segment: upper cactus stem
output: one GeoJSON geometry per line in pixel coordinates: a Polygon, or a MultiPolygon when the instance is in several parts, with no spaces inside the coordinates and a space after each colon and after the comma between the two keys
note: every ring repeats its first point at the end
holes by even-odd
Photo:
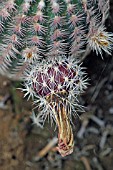
{"type": "Polygon", "coordinates": [[[102,55],[102,51],[106,51],[109,55],[112,49],[113,35],[112,33],[107,33],[104,25],[105,21],[108,16],[109,8],[109,0],[52,0],[47,1],[43,0],[7,0],[0,4],[0,72],[5,73],[10,69],[10,75],[14,75],[19,74],[21,79],[22,75],[29,63],[43,60],[43,58],[50,60],[59,56],[65,55],[66,56],[72,56],[80,59],[85,55],[85,51],[93,49],[94,50],[102,55]],[[20,71],[22,73],[17,73],[20,71]]]}

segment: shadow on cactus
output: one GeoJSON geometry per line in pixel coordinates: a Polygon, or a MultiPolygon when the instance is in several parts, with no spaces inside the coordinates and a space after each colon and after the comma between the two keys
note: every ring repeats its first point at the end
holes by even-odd
{"type": "Polygon", "coordinates": [[[49,1],[41,0],[26,0],[22,1],[14,0],[7,0],[0,4],[0,73],[6,75],[11,78],[16,80],[18,79],[24,81],[25,88],[21,90],[25,92],[25,96],[32,97],[37,108],[38,115],[33,112],[32,119],[39,125],[43,124],[48,116],[50,116],[51,120],[55,122],[58,127],[58,150],[62,156],[65,156],[72,153],[74,145],[72,127],[71,128],[72,120],[72,114],[76,114],[79,109],[83,111],[83,107],[78,104],[77,97],[87,88],[87,77],[80,63],[90,52],[92,50],[96,51],[97,56],[99,54],[102,56],[103,51],[111,54],[113,39],[113,34],[106,31],[105,25],[104,25],[109,13],[109,0],[47,0],[49,1]]]}

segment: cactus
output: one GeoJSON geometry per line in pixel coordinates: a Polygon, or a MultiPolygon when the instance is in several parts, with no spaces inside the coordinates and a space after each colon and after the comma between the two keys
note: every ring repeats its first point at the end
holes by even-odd
{"type": "Polygon", "coordinates": [[[102,51],[106,51],[109,55],[111,51],[112,34],[107,32],[104,25],[105,21],[108,16],[109,4],[109,0],[62,0],[50,0],[46,1],[42,0],[7,0],[0,3],[0,62],[0,72],[9,75],[10,72],[10,77],[19,78],[21,79],[23,73],[29,64],[29,63],[37,61],[41,62],[43,58],[50,60],[53,58],[57,58],[57,56],[72,56],[80,60],[85,54],[89,49],[96,50],[97,55],[99,52],[102,56],[102,51]]]}
{"type": "Polygon", "coordinates": [[[99,53],[102,57],[103,51],[109,54],[111,54],[113,39],[113,34],[106,31],[105,22],[109,13],[109,0],[47,0],[49,1],[41,0],[8,0],[0,3],[0,73],[8,76],[14,79],[20,79],[24,81],[25,86],[22,90],[28,98],[32,97],[36,104],[39,115],[33,114],[33,118],[37,123],[44,122],[47,116],[50,115],[51,119],[55,121],[58,127],[59,134],[58,137],[59,141],[58,146],[58,150],[63,157],[71,153],[72,153],[74,144],[71,123],[71,116],[74,112],[76,113],[78,109],[81,110],[82,108],[77,101],[77,97],[87,88],[87,79],[85,73],[82,69],[81,65],[79,64],[91,50],[96,51],[97,56],[99,53]]]}

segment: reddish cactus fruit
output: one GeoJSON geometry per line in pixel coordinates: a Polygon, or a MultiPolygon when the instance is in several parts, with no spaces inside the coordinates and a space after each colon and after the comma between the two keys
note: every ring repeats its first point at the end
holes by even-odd
{"type": "MultiPolygon", "coordinates": [[[[58,59],[60,60],[55,60],[44,64],[44,63],[37,68],[38,67],[33,67],[30,72],[33,74],[28,75],[28,71],[26,74],[25,84],[28,84],[27,89],[22,90],[27,91],[26,95],[28,92],[30,96],[34,96],[36,99],[35,103],[37,104],[38,102],[38,108],[40,112],[38,116],[37,123],[37,125],[40,121],[40,119],[44,121],[49,114],[50,118],[54,120],[56,123],[58,127],[58,142],[59,140],[58,147],[57,147],[62,156],[65,156],[71,153],[72,153],[74,144],[73,135],[71,125],[71,118],[72,114],[75,114],[78,108],[82,108],[78,105],[76,97],[86,88],[87,84],[87,77],[85,80],[85,74],[81,69],[81,67],[77,65],[77,63],[70,59],[58,59]]],[[[35,122],[36,124],[36,120],[35,118],[35,122]]]]}

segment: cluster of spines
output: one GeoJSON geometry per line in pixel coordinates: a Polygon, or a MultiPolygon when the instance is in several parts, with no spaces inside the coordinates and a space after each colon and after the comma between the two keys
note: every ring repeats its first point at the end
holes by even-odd
{"type": "Polygon", "coordinates": [[[35,54],[35,56],[32,56],[31,59],[35,60],[35,61],[39,59],[39,58],[41,58],[39,57],[44,55],[44,51],[43,53],[46,43],[44,39],[44,37],[46,33],[46,28],[43,23],[46,22],[46,17],[44,15],[45,2],[42,0],[40,0],[38,4],[36,4],[36,8],[35,12],[31,12],[34,14],[31,14],[31,24],[30,22],[28,30],[27,43],[27,48],[31,49],[31,52],[34,47],[35,51],[31,54],[35,54]]]}
{"type": "Polygon", "coordinates": [[[47,100],[48,96],[52,96],[55,95],[60,98],[67,101],[67,102],[70,106],[70,107],[76,114],[77,109],[83,108],[78,104],[77,100],[77,96],[79,95],[86,89],[87,85],[87,81],[86,74],[82,69],[80,65],[72,59],[63,59],[57,58],[57,60],[55,60],[51,63],[52,62],[46,62],[37,66],[37,64],[28,68],[25,73],[25,89],[21,90],[25,92],[25,96],[28,96],[28,100],[31,96],[35,101],[34,103],[38,103],[38,108],[42,109],[41,111],[42,115],[45,115],[45,118],[48,114],[45,112],[49,112],[51,118],[54,115],[51,108],[51,104],[47,100]],[[62,92],[66,92],[68,96],[60,96],[60,93],[64,93],[62,92]]]}
{"type": "Polygon", "coordinates": [[[48,55],[54,57],[52,56],[56,57],[60,55],[62,55],[66,54],[66,47],[67,45],[65,39],[66,41],[67,32],[64,25],[65,25],[65,17],[63,15],[64,11],[63,7],[65,7],[62,2],[59,2],[55,0],[50,0],[50,8],[49,13],[51,17],[49,23],[50,21],[50,31],[49,46],[48,45],[49,49],[48,55]]]}
{"type": "Polygon", "coordinates": [[[67,11],[68,25],[70,33],[69,34],[70,49],[69,50],[71,55],[73,55],[75,57],[81,56],[79,55],[83,53],[83,47],[85,42],[85,38],[87,38],[83,35],[85,35],[86,30],[85,26],[83,22],[85,18],[84,16],[84,12],[82,8],[78,8],[80,7],[76,4],[72,4],[71,1],[72,0],[65,0],[67,5],[67,11]]]}

